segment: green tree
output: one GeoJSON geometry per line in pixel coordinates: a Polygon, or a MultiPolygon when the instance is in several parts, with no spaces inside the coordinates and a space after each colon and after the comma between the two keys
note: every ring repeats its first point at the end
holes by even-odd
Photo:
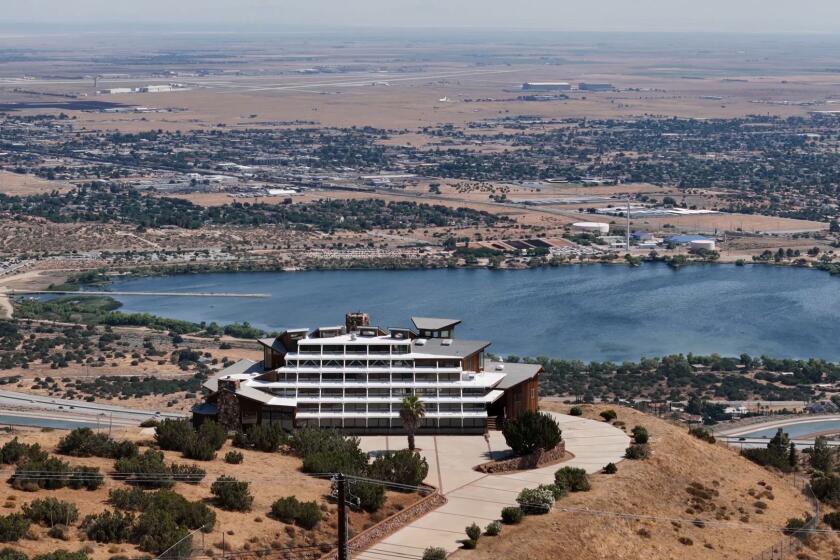
{"type": "Polygon", "coordinates": [[[503,428],[503,434],[508,445],[518,455],[527,455],[540,449],[549,450],[558,445],[562,438],[562,433],[556,421],[549,414],[528,411],[518,416],[506,421],[503,428]]]}
{"type": "Polygon", "coordinates": [[[426,413],[424,403],[415,395],[410,395],[403,398],[399,414],[408,436],[408,444],[410,452],[415,450],[415,435],[421,421],[426,413]]]}
{"type": "Polygon", "coordinates": [[[828,439],[824,436],[819,436],[814,440],[814,445],[810,452],[810,464],[812,469],[823,472],[825,474],[830,474],[833,472],[835,459],[834,452],[828,444],[828,439]]]}

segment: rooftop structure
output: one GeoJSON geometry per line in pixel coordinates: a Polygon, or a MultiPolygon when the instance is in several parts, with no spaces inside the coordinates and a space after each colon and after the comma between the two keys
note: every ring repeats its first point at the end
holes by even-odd
{"type": "Polygon", "coordinates": [[[525,82],[522,86],[522,90],[527,91],[571,91],[571,85],[567,82],[525,82]]]}
{"type": "Polygon", "coordinates": [[[495,425],[498,420],[537,408],[539,364],[508,364],[486,360],[485,353],[490,341],[454,339],[454,329],[461,320],[424,317],[411,318],[415,329],[400,327],[383,328],[371,325],[367,313],[347,314],[344,325],[286,330],[276,337],[258,340],[264,352],[263,362],[242,360],[210,377],[204,384],[207,394],[205,402],[193,409],[195,419],[213,418],[231,428],[261,423],[277,423],[288,429],[305,426],[328,427],[356,433],[390,433],[403,431],[399,413],[402,400],[409,395],[417,395],[425,405],[426,415],[420,428],[420,433],[482,433],[495,425]]]}

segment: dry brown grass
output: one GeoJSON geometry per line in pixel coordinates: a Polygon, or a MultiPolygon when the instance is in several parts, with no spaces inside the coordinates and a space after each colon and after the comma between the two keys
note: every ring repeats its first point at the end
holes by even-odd
{"type": "MultiPolygon", "coordinates": [[[[735,452],[721,445],[711,445],[688,435],[685,429],[630,409],[613,407],[629,429],[638,424],[646,426],[652,437],[652,458],[641,461],[622,460],[615,475],[595,474],[590,492],[572,494],[562,500],[554,511],[544,516],[527,517],[519,526],[505,526],[500,537],[482,537],[476,551],[458,551],[454,557],[464,559],[569,559],[579,560],[647,558],[680,560],[685,559],[747,558],[781,539],[782,534],[770,529],[783,527],[788,518],[803,515],[809,511],[808,503],[802,494],[784,479],[742,458],[735,452]],[[609,512],[626,512],[635,515],[662,518],[657,520],[623,519],[615,516],[562,512],[559,508],[609,512]],[[691,522],[696,519],[728,525],[700,527],[691,522]],[[766,509],[755,505],[760,501],[766,503],[766,509]]],[[[595,418],[605,407],[585,406],[585,416],[595,418]]],[[[546,403],[546,408],[568,410],[564,405],[546,403]]]]}

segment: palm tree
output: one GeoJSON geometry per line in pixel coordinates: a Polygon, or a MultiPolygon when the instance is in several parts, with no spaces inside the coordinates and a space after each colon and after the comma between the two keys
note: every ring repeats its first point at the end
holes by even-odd
{"type": "Polygon", "coordinates": [[[415,451],[415,434],[422,418],[425,416],[426,412],[424,404],[416,395],[410,395],[403,398],[399,413],[405,429],[408,435],[408,440],[409,450],[415,451]]]}

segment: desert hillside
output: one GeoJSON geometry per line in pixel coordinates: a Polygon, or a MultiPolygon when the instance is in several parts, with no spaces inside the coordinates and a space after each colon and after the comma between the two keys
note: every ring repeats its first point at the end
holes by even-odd
{"type": "MultiPolygon", "coordinates": [[[[645,460],[625,460],[619,463],[616,475],[596,474],[591,477],[592,489],[587,492],[572,493],[560,500],[553,511],[545,515],[528,516],[518,525],[505,525],[499,537],[481,537],[476,550],[460,550],[453,556],[460,560],[487,559],[528,559],[585,560],[650,558],[660,560],[748,558],[783,538],[782,533],[774,530],[784,526],[790,517],[802,517],[810,511],[808,502],[791,482],[742,458],[735,452],[719,444],[710,444],[689,435],[685,429],[627,408],[584,406],[584,415],[595,419],[604,408],[613,408],[628,432],[636,425],[644,425],[651,434],[651,456],[645,460]],[[623,512],[652,519],[624,518],[606,513],[623,512]]],[[[824,538],[821,553],[806,549],[802,558],[833,558],[824,538]]],[[[546,408],[568,413],[569,406],[546,404],[546,408]]]]}

